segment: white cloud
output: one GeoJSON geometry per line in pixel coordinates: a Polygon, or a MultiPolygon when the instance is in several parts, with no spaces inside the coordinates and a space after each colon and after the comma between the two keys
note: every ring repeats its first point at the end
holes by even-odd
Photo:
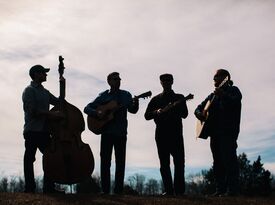
{"type": "MultiPolygon", "coordinates": [[[[114,70],[121,72],[122,82],[122,89],[127,89],[134,95],[150,90],[155,94],[161,92],[158,75],[167,71],[175,75],[174,91],[184,94],[194,93],[196,98],[188,103],[190,115],[184,122],[184,135],[187,167],[209,167],[212,162],[208,141],[196,140],[194,136],[195,122],[193,112],[196,107],[213,89],[212,77],[216,69],[222,67],[228,68],[236,85],[240,87],[243,94],[242,130],[239,141],[240,149],[246,150],[253,145],[256,139],[267,137],[274,124],[274,113],[272,109],[275,99],[273,95],[274,82],[274,71],[273,71],[275,48],[273,37],[275,32],[274,17],[274,4],[271,0],[264,3],[256,1],[212,1],[208,2],[200,1],[159,1],[155,0],[145,1],[78,1],[38,1],[9,1],[1,4],[0,33],[2,42],[0,50],[1,104],[0,110],[1,146],[2,153],[0,159],[6,170],[12,167],[12,160],[1,160],[10,154],[10,147],[14,147],[17,162],[22,164],[23,144],[22,134],[23,118],[21,92],[29,82],[28,71],[29,67],[35,64],[41,64],[52,68],[45,86],[58,96],[58,55],[65,57],[65,76],[67,80],[67,100],[82,110],[97,94],[108,87],[105,81],[108,73],[114,70]],[[255,136],[259,132],[265,136],[255,136]]],[[[129,134],[127,152],[127,164],[131,166],[150,167],[159,167],[154,136],[155,123],[145,121],[143,116],[148,100],[141,100],[140,113],[129,116],[129,134]]],[[[96,159],[99,164],[99,138],[87,130],[82,133],[83,141],[90,143],[96,159]]],[[[252,146],[256,153],[268,151],[265,146],[269,140],[259,141],[258,146],[252,146]]],[[[16,168],[23,169],[21,165],[16,168]]]]}

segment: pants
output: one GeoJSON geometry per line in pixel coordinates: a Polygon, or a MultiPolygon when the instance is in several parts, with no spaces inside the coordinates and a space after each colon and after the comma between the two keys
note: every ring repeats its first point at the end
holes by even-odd
{"type": "MultiPolygon", "coordinates": [[[[29,132],[24,134],[25,142],[24,164],[24,168],[25,186],[25,192],[35,192],[36,184],[35,184],[33,163],[35,162],[35,155],[38,148],[43,155],[45,149],[49,143],[50,141],[50,137],[48,133],[40,132],[29,132]]],[[[43,186],[43,190],[44,192],[51,191],[54,189],[54,183],[49,180],[46,175],[46,173],[44,173],[43,186]]]]}
{"type": "Polygon", "coordinates": [[[175,194],[183,194],[185,191],[185,159],[184,148],[183,137],[181,136],[176,137],[178,138],[171,138],[163,140],[164,137],[160,136],[156,136],[156,141],[160,163],[160,171],[166,194],[173,194],[175,191],[175,194]],[[174,166],[174,185],[173,183],[170,166],[170,154],[173,158],[174,166]]]}
{"type": "Polygon", "coordinates": [[[237,157],[237,147],[236,136],[224,135],[219,135],[217,136],[211,136],[210,143],[211,150],[213,157],[213,166],[214,174],[216,182],[216,191],[222,193],[226,192],[226,191],[235,193],[239,192],[239,167],[237,157]]]}
{"type": "Polygon", "coordinates": [[[126,136],[122,136],[106,135],[103,134],[101,137],[101,149],[100,153],[101,159],[101,181],[102,191],[107,194],[110,193],[110,168],[111,166],[112,150],[114,146],[115,156],[115,161],[116,165],[115,172],[115,184],[114,193],[122,193],[123,189],[124,181],[125,170],[126,148],[126,144],[127,138],[126,136]]]}

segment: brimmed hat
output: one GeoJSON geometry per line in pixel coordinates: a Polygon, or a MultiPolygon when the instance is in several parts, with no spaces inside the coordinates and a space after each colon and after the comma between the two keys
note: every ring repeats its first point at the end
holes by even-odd
{"type": "Polygon", "coordinates": [[[169,81],[173,81],[173,75],[171,74],[166,73],[161,75],[160,75],[159,79],[160,77],[160,81],[163,81],[168,80],[169,81]]]}
{"type": "Polygon", "coordinates": [[[31,67],[29,71],[29,74],[31,78],[33,78],[35,73],[45,72],[49,72],[50,68],[45,68],[41,65],[35,65],[31,67]]]}

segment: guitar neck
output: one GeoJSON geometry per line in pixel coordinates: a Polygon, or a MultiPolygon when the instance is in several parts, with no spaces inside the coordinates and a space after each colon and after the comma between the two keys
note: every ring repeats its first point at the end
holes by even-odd
{"type": "Polygon", "coordinates": [[[152,93],[153,92],[150,91],[146,92],[134,97],[135,99],[144,98],[151,97],[152,93]]]}
{"type": "MultiPolygon", "coordinates": [[[[211,100],[208,101],[204,108],[204,110],[206,113],[209,109],[212,103],[216,97],[216,95],[214,94],[211,100]]],[[[228,76],[226,77],[225,77],[223,81],[222,81],[218,87],[219,88],[220,88],[229,80],[228,76]]]]}
{"type": "Polygon", "coordinates": [[[208,111],[213,101],[215,96],[214,96],[211,101],[209,99],[207,102],[204,108],[204,111],[208,111]]]}

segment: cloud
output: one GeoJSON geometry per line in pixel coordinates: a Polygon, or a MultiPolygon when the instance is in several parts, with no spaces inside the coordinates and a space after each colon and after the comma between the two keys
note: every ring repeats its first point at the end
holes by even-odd
{"type": "Polygon", "coordinates": [[[264,166],[265,169],[270,171],[270,172],[274,174],[275,172],[275,163],[265,163],[264,166]]]}
{"type": "MultiPolygon", "coordinates": [[[[274,2],[244,1],[240,2],[232,1],[185,1],[175,0],[168,3],[164,0],[137,1],[131,2],[125,0],[111,1],[49,1],[15,1],[1,2],[0,23],[1,46],[0,53],[0,90],[2,95],[0,111],[1,145],[2,154],[0,156],[1,169],[12,170],[14,160],[4,157],[10,155],[10,149],[14,148],[13,156],[18,156],[16,170],[22,170],[21,160],[23,155],[24,143],[22,136],[23,117],[21,95],[24,88],[29,82],[28,69],[35,64],[41,64],[51,68],[45,87],[55,94],[59,96],[58,79],[58,56],[63,55],[66,69],[64,75],[67,80],[66,96],[68,101],[75,105],[81,110],[102,91],[109,88],[106,82],[106,75],[114,70],[120,72],[122,79],[122,89],[129,90],[134,96],[151,89],[154,96],[162,91],[158,76],[166,72],[174,74],[174,90],[185,95],[191,92],[195,95],[194,100],[188,102],[189,116],[184,122],[184,137],[187,169],[209,167],[212,162],[208,140],[195,140],[195,119],[193,112],[196,107],[213,89],[213,74],[217,68],[228,68],[236,85],[240,88],[243,94],[243,106],[241,130],[239,141],[239,151],[246,151],[251,158],[260,154],[265,162],[273,164],[272,154],[274,115],[272,108],[274,104],[274,66],[275,43],[273,39],[275,28],[272,20],[274,16],[274,2]]],[[[154,137],[155,124],[151,121],[145,121],[143,115],[149,100],[141,100],[140,112],[136,115],[129,114],[129,132],[127,150],[127,163],[130,167],[155,168],[159,166],[154,137]]],[[[100,137],[93,134],[86,129],[82,134],[82,139],[92,147],[98,168],[100,137]]]]}

